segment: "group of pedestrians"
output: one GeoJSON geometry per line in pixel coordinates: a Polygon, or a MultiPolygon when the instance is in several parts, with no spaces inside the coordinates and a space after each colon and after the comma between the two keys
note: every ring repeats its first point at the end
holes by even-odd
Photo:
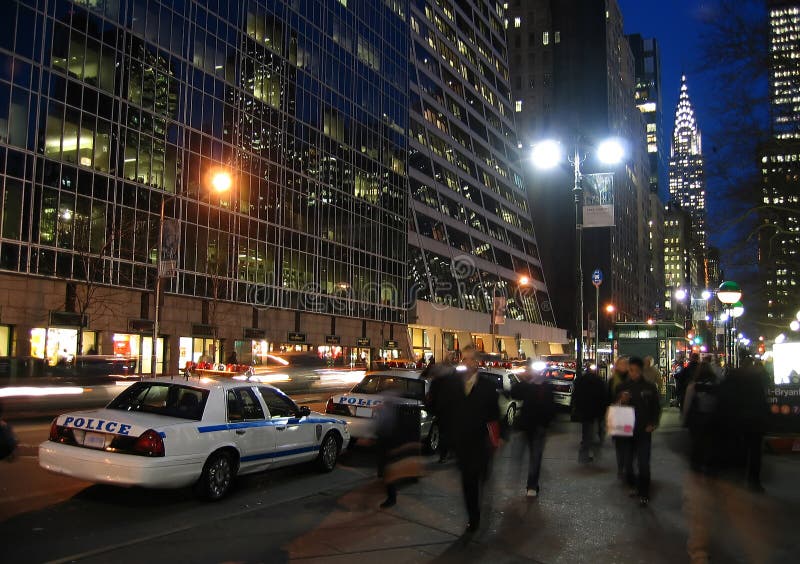
{"type": "MultiPolygon", "coordinates": [[[[468,517],[467,532],[477,531],[481,521],[481,494],[489,476],[493,457],[510,430],[503,427],[498,402],[498,391],[493,381],[480,376],[478,351],[471,346],[462,351],[461,363],[456,366],[445,364],[429,366],[426,377],[432,380],[425,408],[436,418],[440,436],[439,447],[440,461],[445,461],[448,452],[455,455],[468,517]]],[[[610,405],[631,407],[635,417],[631,434],[613,437],[618,480],[629,487],[629,493],[643,508],[648,506],[650,498],[652,434],[660,423],[662,378],[651,358],[623,357],[617,359],[606,382],[593,370],[588,370],[576,379],[572,396],[573,418],[581,423],[581,439],[578,457],[580,463],[590,463],[598,456],[606,434],[606,414],[610,405]]],[[[693,356],[679,379],[684,421],[692,437],[691,466],[694,472],[711,473],[726,457],[731,458],[744,445],[751,488],[760,490],[760,452],[766,414],[765,392],[751,366],[732,372],[722,381],[710,365],[693,356]]],[[[542,372],[530,368],[519,375],[521,380],[504,393],[520,402],[521,408],[514,426],[522,432],[530,455],[525,495],[532,498],[539,496],[541,489],[541,468],[548,428],[556,413],[552,389],[542,372]]],[[[396,503],[396,490],[390,485],[384,508],[396,503]]],[[[396,448],[408,439],[408,434],[383,443],[396,448]]]]}

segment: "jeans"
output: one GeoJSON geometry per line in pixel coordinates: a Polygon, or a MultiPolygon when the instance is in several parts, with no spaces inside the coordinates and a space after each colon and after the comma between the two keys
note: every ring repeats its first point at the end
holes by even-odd
{"type": "Polygon", "coordinates": [[[652,439],[652,434],[644,431],[635,431],[633,437],[629,441],[626,453],[625,466],[626,479],[630,485],[636,487],[639,495],[642,497],[649,497],[650,479],[650,466],[652,439]],[[634,459],[638,466],[638,479],[634,472],[634,459]]]}
{"type": "Polygon", "coordinates": [[[617,472],[620,479],[626,475],[626,462],[629,457],[628,451],[630,450],[632,439],[631,437],[613,437],[613,442],[614,442],[617,465],[617,472]]]}
{"type": "Polygon", "coordinates": [[[581,426],[581,441],[579,455],[579,460],[583,462],[591,460],[594,456],[592,452],[595,441],[595,431],[597,431],[597,443],[602,443],[603,435],[603,430],[602,419],[590,419],[582,421],[581,426]]]}
{"type": "Polygon", "coordinates": [[[546,431],[544,427],[538,426],[527,432],[527,437],[530,456],[527,484],[527,489],[534,489],[538,491],[540,487],[539,481],[546,436],[546,431]]]}

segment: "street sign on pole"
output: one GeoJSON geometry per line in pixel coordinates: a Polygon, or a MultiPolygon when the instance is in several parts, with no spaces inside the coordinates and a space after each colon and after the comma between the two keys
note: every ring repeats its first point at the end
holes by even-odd
{"type": "Polygon", "coordinates": [[[593,284],[597,289],[602,284],[603,280],[603,275],[602,270],[598,269],[595,269],[592,274],[591,279],[593,284]]]}

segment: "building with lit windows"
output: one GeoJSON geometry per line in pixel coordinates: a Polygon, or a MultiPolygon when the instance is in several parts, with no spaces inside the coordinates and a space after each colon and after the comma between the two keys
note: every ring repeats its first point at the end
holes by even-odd
{"type": "Polygon", "coordinates": [[[771,139],[761,148],[762,205],[759,209],[759,250],[758,259],[761,289],[759,309],[765,312],[766,319],[761,320],[775,334],[782,332],[795,317],[800,305],[800,1],[770,0],[768,4],[769,10],[771,125],[771,139]]]}
{"type": "Polygon", "coordinates": [[[690,295],[693,290],[697,294],[699,282],[698,277],[697,258],[693,244],[692,218],[688,211],[674,201],[670,201],[665,207],[664,216],[664,265],[665,287],[664,294],[665,318],[683,323],[686,315],[686,304],[681,304],[675,294],[681,289],[690,295]]]}
{"type": "MultiPolygon", "coordinates": [[[[688,211],[692,219],[692,230],[698,259],[701,263],[707,246],[706,225],[707,221],[706,198],[706,190],[702,149],[702,137],[698,125],[693,105],[690,99],[686,77],[682,76],[679,99],[676,109],[669,165],[669,197],[684,209],[688,211]]],[[[706,275],[702,275],[703,283],[706,275]]]]}
{"type": "Polygon", "coordinates": [[[407,158],[409,43],[407,3],[399,0],[297,1],[125,2],[121,0],[28,2],[6,0],[0,4],[0,289],[0,356],[38,357],[53,362],[92,352],[136,357],[139,371],[150,372],[161,205],[165,209],[164,244],[176,261],[164,282],[156,370],[174,373],[188,361],[223,361],[236,351],[239,362],[262,362],[270,351],[303,350],[332,364],[368,361],[378,356],[408,354],[407,158]],[[228,175],[232,187],[226,195],[213,192],[210,179],[217,173],[228,175]]]}
{"type": "Polygon", "coordinates": [[[511,357],[561,353],[567,332],[557,329],[522,175],[522,164],[515,127],[515,110],[510,93],[503,13],[498,3],[481,0],[412,2],[410,11],[411,47],[409,142],[410,223],[409,240],[411,287],[416,299],[409,325],[414,356],[439,359],[472,343],[484,351],[501,352],[511,357]],[[506,310],[497,320],[505,322],[493,327],[490,314],[496,307],[506,310]]]}
{"type": "MultiPolygon", "coordinates": [[[[600,303],[614,305],[619,320],[642,320],[653,314],[662,298],[649,282],[650,269],[649,214],[650,172],[643,115],[636,105],[636,65],[630,44],[623,32],[623,18],[617,1],[598,2],[593,0],[530,0],[509,2],[506,16],[512,92],[520,141],[525,149],[544,139],[559,139],[568,154],[578,144],[587,158],[582,164],[583,173],[613,172],[615,226],[584,230],[583,259],[585,307],[582,318],[594,317],[594,288],[588,278],[597,267],[604,272],[605,278],[600,290],[600,303]],[[625,163],[610,170],[589,156],[597,142],[612,136],[622,138],[627,147],[625,163]]],[[[544,265],[559,325],[576,326],[575,274],[575,216],[572,190],[573,180],[568,162],[558,171],[535,171],[529,162],[525,167],[529,195],[544,265]]],[[[615,319],[601,315],[599,335],[605,339],[615,319]]]]}

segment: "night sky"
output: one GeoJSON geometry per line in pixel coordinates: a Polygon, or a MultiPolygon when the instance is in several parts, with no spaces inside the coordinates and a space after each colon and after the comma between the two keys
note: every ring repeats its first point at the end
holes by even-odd
{"type": "MultiPolygon", "coordinates": [[[[703,138],[703,147],[707,162],[715,157],[713,149],[717,144],[726,142],[715,130],[716,123],[713,106],[714,91],[708,77],[693,72],[703,55],[701,39],[704,29],[704,21],[725,15],[714,14],[715,2],[692,0],[619,0],[625,24],[625,34],[639,33],[646,37],[655,37],[659,42],[662,72],[663,125],[662,130],[665,150],[664,167],[668,167],[669,149],[682,72],[687,75],[689,90],[703,138]]],[[[741,267],[742,260],[727,256],[725,252],[744,240],[747,235],[746,230],[721,232],[718,228],[726,223],[725,218],[731,203],[722,196],[720,187],[712,176],[707,175],[707,197],[710,243],[721,247],[725,278],[735,278],[743,281],[753,276],[753,267],[741,267]]],[[[755,247],[738,251],[752,256],[751,265],[755,263],[755,247]]],[[[669,193],[665,185],[662,191],[662,198],[669,193]]],[[[662,177],[666,183],[666,172],[662,177]]]]}

